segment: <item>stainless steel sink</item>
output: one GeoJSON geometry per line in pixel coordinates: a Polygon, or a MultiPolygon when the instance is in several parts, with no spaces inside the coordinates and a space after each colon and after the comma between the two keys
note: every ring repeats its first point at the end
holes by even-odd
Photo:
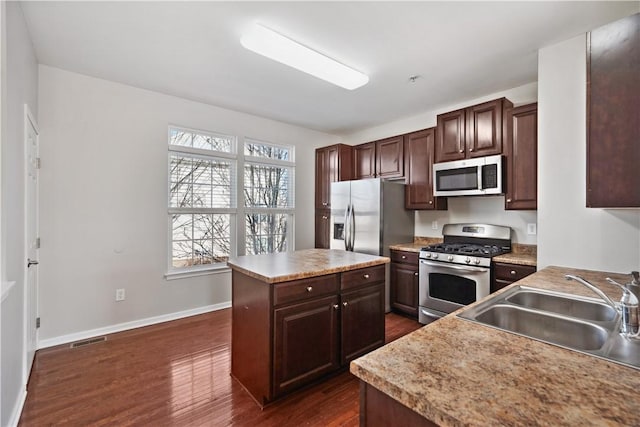
{"type": "Polygon", "coordinates": [[[541,314],[537,311],[506,305],[494,305],[476,316],[476,321],[502,329],[562,346],[580,350],[600,350],[606,342],[608,336],[607,329],[578,320],[572,320],[563,316],[541,314]]]}
{"type": "Polygon", "coordinates": [[[515,334],[626,365],[640,370],[640,341],[626,338],[620,335],[620,315],[613,308],[597,299],[521,286],[515,286],[509,290],[486,300],[460,313],[458,317],[515,334]]]}
{"type": "Polygon", "coordinates": [[[589,299],[564,294],[541,291],[536,291],[522,290],[507,298],[507,302],[522,306],[569,316],[587,320],[600,321],[613,321],[618,313],[609,305],[589,299]]]}

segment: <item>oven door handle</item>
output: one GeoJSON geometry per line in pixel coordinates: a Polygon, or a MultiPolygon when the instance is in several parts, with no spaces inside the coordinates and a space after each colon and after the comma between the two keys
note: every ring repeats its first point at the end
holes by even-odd
{"type": "Polygon", "coordinates": [[[461,266],[449,264],[445,264],[423,260],[421,258],[420,263],[426,265],[446,269],[450,269],[463,271],[470,272],[486,272],[490,269],[486,268],[467,266],[461,266]]]}
{"type": "Polygon", "coordinates": [[[426,316],[431,318],[438,319],[442,318],[442,316],[426,310],[424,308],[420,308],[421,313],[426,316]]]}

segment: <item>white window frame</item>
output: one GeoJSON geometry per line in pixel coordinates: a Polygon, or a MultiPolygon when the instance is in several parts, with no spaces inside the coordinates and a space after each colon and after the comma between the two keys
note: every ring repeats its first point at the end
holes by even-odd
{"type": "Polygon", "coordinates": [[[238,243],[237,238],[238,199],[239,185],[237,172],[238,168],[238,140],[236,136],[173,125],[169,125],[167,133],[168,154],[167,159],[167,197],[166,201],[167,213],[167,272],[164,277],[168,280],[230,271],[226,263],[218,263],[178,268],[173,266],[173,232],[172,215],[177,214],[201,213],[206,214],[230,214],[230,249],[229,258],[237,254],[238,243]],[[170,184],[171,156],[176,153],[203,159],[230,161],[232,165],[231,178],[231,208],[171,208],[170,184]],[[175,145],[171,145],[171,133],[174,129],[205,135],[217,137],[231,138],[231,145],[229,153],[218,151],[175,145]]]}
{"type": "Polygon", "coordinates": [[[295,251],[295,146],[274,143],[250,137],[245,137],[239,142],[238,151],[241,155],[242,161],[238,163],[238,182],[243,184],[241,188],[238,192],[238,222],[242,221],[238,228],[238,241],[242,242],[241,249],[242,255],[246,255],[246,215],[255,213],[258,214],[283,214],[287,215],[287,224],[288,224],[286,236],[287,242],[287,252],[295,251]],[[293,204],[286,208],[247,207],[244,195],[244,168],[246,163],[269,166],[283,167],[289,169],[289,174],[288,199],[293,204]],[[255,157],[244,154],[245,145],[249,143],[260,144],[289,150],[289,160],[287,161],[262,157],[255,157]]]}
{"type": "Polygon", "coordinates": [[[230,257],[246,254],[246,215],[253,213],[276,214],[287,214],[287,251],[295,251],[295,146],[274,143],[254,138],[230,135],[175,125],[169,125],[167,133],[168,154],[167,159],[167,176],[165,181],[167,186],[167,197],[166,201],[167,213],[167,272],[164,277],[168,280],[219,273],[225,273],[230,270],[225,263],[219,263],[186,267],[173,267],[173,233],[172,214],[183,213],[230,214],[230,257]],[[220,160],[231,161],[232,165],[231,186],[231,192],[232,208],[170,208],[171,199],[170,186],[171,155],[174,153],[213,160],[220,160]],[[287,168],[289,172],[288,199],[291,203],[290,207],[284,208],[245,207],[244,191],[244,168],[246,163],[287,168]],[[210,136],[232,138],[231,148],[229,153],[170,144],[173,129],[210,136]],[[261,157],[255,157],[243,154],[246,143],[262,144],[289,150],[289,161],[261,157]]]}

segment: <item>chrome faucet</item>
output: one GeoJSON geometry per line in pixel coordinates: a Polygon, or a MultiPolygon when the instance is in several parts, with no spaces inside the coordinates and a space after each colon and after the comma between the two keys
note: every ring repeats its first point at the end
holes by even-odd
{"type": "Polygon", "coordinates": [[[603,299],[604,301],[622,314],[622,319],[620,329],[620,333],[627,338],[640,338],[639,310],[639,303],[638,299],[629,289],[610,278],[605,278],[608,282],[622,288],[623,294],[619,304],[617,304],[597,287],[579,276],[571,275],[564,275],[567,280],[575,280],[590,289],[603,299]]]}

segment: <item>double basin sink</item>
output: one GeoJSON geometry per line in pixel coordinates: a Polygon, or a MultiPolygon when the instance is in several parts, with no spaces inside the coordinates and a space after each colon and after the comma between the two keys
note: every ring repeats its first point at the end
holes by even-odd
{"type": "Polygon", "coordinates": [[[578,296],[523,286],[515,286],[508,290],[476,305],[460,313],[458,317],[540,341],[626,365],[640,370],[640,341],[623,337],[619,334],[621,317],[614,308],[598,299],[578,296]]]}

